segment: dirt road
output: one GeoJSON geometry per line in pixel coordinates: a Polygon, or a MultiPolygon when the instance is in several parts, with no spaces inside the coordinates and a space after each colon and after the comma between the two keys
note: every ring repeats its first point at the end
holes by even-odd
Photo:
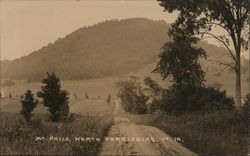
{"type": "Polygon", "coordinates": [[[159,129],[155,127],[149,126],[137,125],[125,117],[122,117],[121,115],[123,111],[118,100],[117,99],[114,111],[115,124],[112,126],[108,136],[104,142],[101,150],[100,155],[153,155],[176,156],[196,156],[198,155],[184,147],[179,143],[175,141],[168,135],[159,129]]]}

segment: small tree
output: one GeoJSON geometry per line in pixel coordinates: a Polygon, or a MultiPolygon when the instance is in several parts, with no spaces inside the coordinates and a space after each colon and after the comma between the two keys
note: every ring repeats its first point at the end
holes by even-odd
{"type": "Polygon", "coordinates": [[[32,90],[27,90],[23,98],[23,95],[21,99],[22,108],[21,112],[20,112],[23,116],[26,121],[28,122],[30,121],[32,116],[32,112],[37,105],[38,104],[38,100],[36,100],[35,101],[34,96],[31,91],[32,90]]]}
{"type": "Polygon", "coordinates": [[[12,94],[10,92],[9,94],[9,98],[11,99],[12,98],[12,94]]]}
{"type": "Polygon", "coordinates": [[[198,59],[204,57],[206,58],[206,53],[202,48],[198,48],[193,45],[198,42],[198,38],[192,37],[187,36],[183,31],[183,34],[176,35],[173,37],[174,41],[172,42],[168,42],[163,46],[163,50],[160,55],[160,59],[157,65],[155,70],[152,72],[156,73],[160,73],[163,78],[163,79],[170,78],[173,83],[173,89],[176,89],[181,88],[188,85],[195,86],[202,86],[205,80],[204,78],[205,76],[205,72],[203,72],[201,66],[198,62],[198,59]]]}
{"type": "Polygon", "coordinates": [[[116,82],[116,87],[120,88],[119,89],[118,96],[121,100],[121,103],[125,111],[132,113],[139,114],[147,113],[146,112],[146,104],[148,100],[148,97],[144,94],[144,90],[141,86],[140,83],[137,82],[137,78],[131,76],[129,80],[120,81],[116,82]]]}
{"type": "Polygon", "coordinates": [[[76,93],[74,93],[74,98],[77,99],[78,99],[78,97],[76,93]]]}
{"type": "Polygon", "coordinates": [[[69,100],[68,93],[68,92],[64,90],[61,90],[61,86],[59,78],[58,79],[54,73],[51,74],[47,73],[47,75],[48,77],[42,80],[42,83],[45,85],[41,87],[41,91],[37,93],[38,97],[44,98],[43,99],[43,103],[47,108],[48,106],[48,110],[51,114],[51,117],[52,121],[57,122],[62,120],[69,115],[69,103],[68,98],[69,100]]]}
{"type": "Polygon", "coordinates": [[[109,94],[106,100],[108,103],[109,105],[111,101],[111,94],[109,94]]]}
{"type": "Polygon", "coordinates": [[[85,98],[88,99],[89,99],[89,97],[86,91],[85,94],[85,98]]]}

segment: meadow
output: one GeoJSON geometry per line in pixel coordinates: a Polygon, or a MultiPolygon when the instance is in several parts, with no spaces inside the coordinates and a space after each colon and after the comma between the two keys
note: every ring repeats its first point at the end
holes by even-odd
{"type": "Polygon", "coordinates": [[[70,99],[69,104],[71,113],[74,113],[70,121],[59,123],[54,123],[49,121],[49,114],[46,108],[40,103],[38,105],[33,112],[32,122],[28,124],[25,122],[20,114],[21,109],[20,96],[29,88],[34,94],[41,89],[41,83],[18,83],[12,86],[2,86],[1,90],[7,94],[6,98],[1,98],[0,123],[1,127],[0,138],[1,138],[0,153],[6,155],[15,155],[19,154],[30,155],[28,154],[37,155],[83,155],[97,155],[100,149],[102,142],[113,122],[113,118],[112,114],[114,109],[114,102],[109,103],[105,100],[110,93],[114,99],[116,93],[113,84],[110,80],[102,81],[94,80],[88,80],[84,81],[61,81],[62,89],[67,90],[70,94],[70,99]],[[86,141],[86,138],[97,138],[100,140],[90,140],[86,141]],[[11,93],[12,98],[7,97],[9,93],[11,93]],[[89,97],[85,98],[85,93],[87,93],[89,97]],[[37,140],[37,138],[45,137],[41,140],[37,140]]]}
{"type": "Polygon", "coordinates": [[[28,124],[19,119],[21,118],[19,114],[1,113],[0,121],[1,129],[0,135],[1,139],[0,151],[1,155],[66,155],[95,155],[100,151],[101,144],[109,129],[113,122],[112,116],[107,116],[103,117],[86,115],[77,115],[73,121],[62,123],[58,123],[46,122],[40,118],[46,118],[46,114],[37,114],[35,118],[31,121],[33,122],[28,124]],[[97,140],[90,140],[90,138],[94,138],[97,140]]]}
{"type": "MultiPolygon", "coordinates": [[[[112,99],[116,99],[118,88],[116,88],[114,82],[123,79],[127,77],[115,77],[117,78],[110,78],[86,80],[74,81],[61,81],[62,89],[67,90],[70,95],[70,112],[77,114],[75,120],[63,124],[48,122],[49,113],[41,103],[35,109],[32,124],[24,124],[20,114],[21,106],[19,98],[8,98],[9,92],[14,97],[19,97],[29,88],[34,94],[39,91],[42,84],[39,82],[30,83],[22,82],[16,82],[16,84],[11,86],[1,86],[1,91],[5,92],[7,97],[1,99],[0,122],[2,129],[0,133],[1,141],[4,143],[0,145],[0,154],[36,154],[40,155],[55,154],[59,154],[68,155],[73,154],[96,155],[100,150],[101,142],[94,141],[90,142],[78,141],[74,141],[74,137],[80,136],[83,137],[95,137],[104,138],[113,123],[113,118],[112,114],[114,109],[114,102],[107,103],[106,98],[110,94],[112,99]],[[71,138],[71,141],[52,141],[48,140],[42,141],[34,141],[36,136],[43,136],[50,139],[50,136],[65,137],[71,138]],[[89,98],[86,98],[86,92],[89,98]]],[[[237,112],[231,111],[227,112],[215,112],[207,114],[189,114],[178,116],[171,116],[164,114],[133,115],[128,113],[125,115],[138,124],[155,126],[161,129],[171,136],[181,137],[184,141],[183,145],[203,156],[217,155],[226,156],[243,155],[247,153],[246,141],[247,135],[247,119],[237,112]]],[[[234,96],[234,74],[227,72],[221,75],[217,75],[216,72],[209,72],[206,76],[207,81],[206,86],[214,86],[219,83],[221,90],[226,90],[229,96],[234,96]]],[[[166,89],[170,84],[169,80],[163,81],[160,76],[147,72],[153,69],[154,65],[150,65],[139,71],[132,72],[127,76],[131,75],[139,77],[139,81],[143,84],[143,80],[145,76],[150,76],[166,89]]],[[[248,92],[248,81],[246,81],[246,73],[242,77],[242,88],[244,97],[248,92]]]]}

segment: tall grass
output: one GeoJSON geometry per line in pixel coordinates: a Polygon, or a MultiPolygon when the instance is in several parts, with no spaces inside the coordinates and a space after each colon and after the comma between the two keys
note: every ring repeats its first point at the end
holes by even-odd
{"type": "Polygon", "coordinates": [[[102,117],[85,115],[80,115],[76,116],[74,120],[69,122],[60,123],[56,123],[48,122],[45,120],[35,119],[29,124],[23,122],[18,114],[12,115],[1,115],[0,122],[1,128],[0,135],[1,141],[0,148],[0,154],[3,155],[44,155],[97,155],[101,146],[101,142],[107,134],[108,131],[112,124],[113,120],[111,116],[106,117],[102,117]],[[75,140],[75,137],[90,138],[100,138],[100,142],[97,140],[93,141],[75,140]],[[51,138],[53,137],[60,137],[67,141],[60,141],[51,138]],[[37,137],[44,137],[48,140],[37,140],[36,142],[37,137]],[[68,136],[69,140],[66,139],[68,136]]]}
{"type": "Polygon", "coordinates": [[[231,111],[223,111],[206,114],[188,114],[176,116],[171,116],[166,114],[162,114],[137,116],[129,116],[138,123],[143,124],[155,126],[161,129],[171,136],[174,137],[179,137],[184,140],[183,144],[187,147],[194,151],[203,156],[246,156],[248,153],[248,125],[249,123],[247,117],[238,111],[233,110],[231,111]]]}

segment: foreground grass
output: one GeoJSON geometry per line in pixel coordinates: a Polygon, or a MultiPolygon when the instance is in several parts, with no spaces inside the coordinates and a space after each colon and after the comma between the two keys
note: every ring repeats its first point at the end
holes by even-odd
{"type": "Polygon", "coordinates": [[[171,136],[174,137],[179,137],[184,140],[183,145],[195,152],[203,156],[244,156],[248,154],[248,139],[247,141],[248,133],[248,125],[249,123],[247,117],[244,117],[240,112],[234,111],[222,111],[224,112],[219,112],[207,114],[189,114],[177,116],[172,116],[164,114],[150,115],[141,115],[143,116],[130,115],[130,119],[131,118],[138,123],[143,124],[155,126],[161,129],[171,136]]]}
{"type": "Polygon", "coordinates": [[[25,123],[20,120],[20,114],[1,114],[0,121],[1,128],[0,135],[1,142],[0,147],[0,154],[3,155],[45,155],[96,155],[99,151],[101,146],[101,142],[107,134],[108,131],[112,124],[113,120],[111,116],[102,117],[85,115],[78,115],[74,120],[70,122],[58,123],[47,122],[46,120],[35,119],[29,124],[25,123]],[[95,141],[86,140],[86,138],[100,138],[101,141],[93,140],[95,141]],[[36,141],[37,137],[45,137],[45,139],[36,141]],[[84,140],[75,139],[75,137],[80,138],[80,137],[85,138],[85,142],[84,140]],[[64,141],[61,140],[64,138],[64,141]]]}

